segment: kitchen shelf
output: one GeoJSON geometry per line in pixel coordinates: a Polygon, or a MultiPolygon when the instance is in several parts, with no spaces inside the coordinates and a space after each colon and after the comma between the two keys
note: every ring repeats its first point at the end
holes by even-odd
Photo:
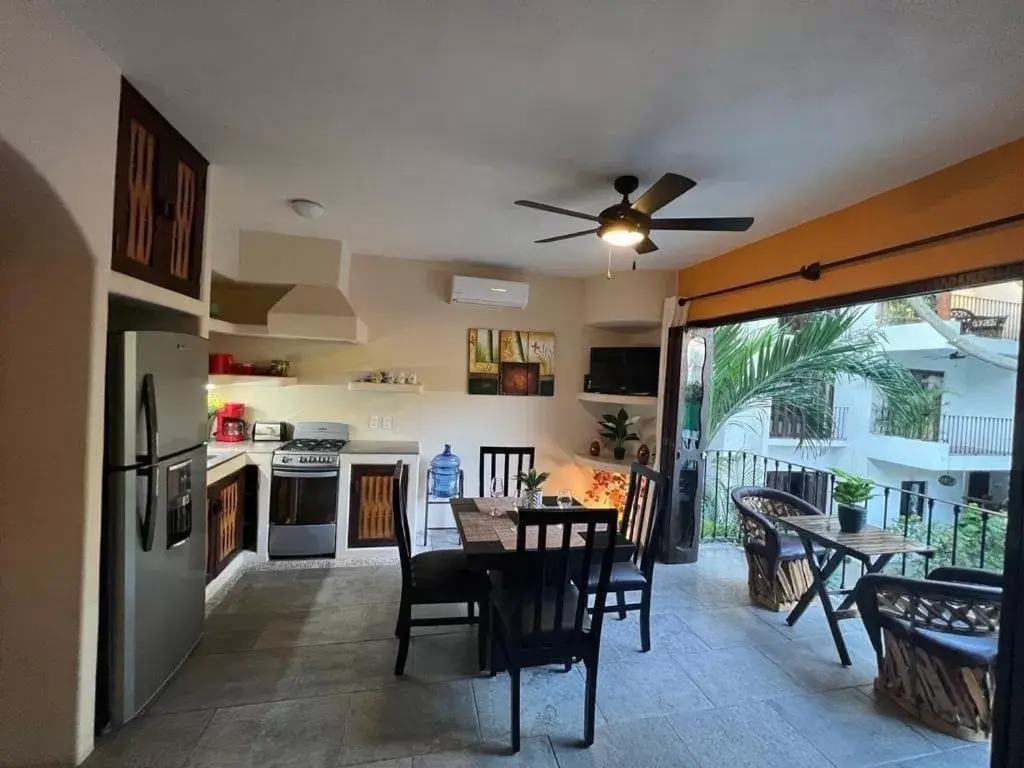
{"type": "Polygon", "coordinates": [[[605,457],[594,457],[587,454],[575,453],[574,457],[577,463],[597,469],[623,473],[628,473],[631,466],[637,459],[628,457],[620,461],[613,458],[605,457]]]}
{"type": "Polygon", "coordinates": [[[209,385],[213,387],[235,385],[259,385],[279,387],[295,385],[298,381],[296,377],[269,376],[267,375],[210,375],[208,379],[209,385]]]}
{"type": "Polygon", "coordinates": [[[419,394],[423,392],[423,384],[417,384],[379,383],[373,382],[352,381],[348,385],[349,391],[362,391],[383,392],[399,394],[419,394]]]}
{"type": "Polygon", "coordinates": [[[579,392],[578,397],[579,401],[614,404],[641,406],[656,406],[659,399],[655,396],[640,396],[616,395],[586,392],[579,392]]]}

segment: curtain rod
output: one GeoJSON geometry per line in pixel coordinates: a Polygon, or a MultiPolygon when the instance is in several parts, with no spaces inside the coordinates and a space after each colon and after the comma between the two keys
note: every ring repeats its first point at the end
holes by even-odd
{"type": "MultiPolygon", "coordinates": [[[[682,306],[697,299],[705,299],[797,278],[813,281],[818,281],[826,270],[880,258],[926,246],[962,237],[1024,221],[1024,212],[955,230],[849,257],[825,264],[813,262],[794,271],[730,287],[678,299],[678,305],[682,306]]],[[[1022,247],[1022,258],[1024,258],[1024,247],[1022,247]]]]}

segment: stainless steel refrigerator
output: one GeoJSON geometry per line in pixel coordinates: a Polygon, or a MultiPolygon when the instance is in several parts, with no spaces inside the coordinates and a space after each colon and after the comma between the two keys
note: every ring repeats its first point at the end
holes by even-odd
{"type": "Polygon", "coordinates": [[[104,504],[101,568],[100,658],[97,676],[97,729],[120,724],[135,717],[164,685],[198,642],[204,622],[205,563],[206,391],[209,343],[203,338],[163,332],[123,332],[108,336],[104,504]]]}

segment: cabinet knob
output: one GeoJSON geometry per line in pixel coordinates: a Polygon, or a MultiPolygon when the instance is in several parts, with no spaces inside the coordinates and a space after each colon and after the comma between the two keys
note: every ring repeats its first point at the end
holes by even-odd
{"type": "Polygon", "coordinates": [[[175,202],[167,199],[158,198],[155,202],[156,215],[169,220],[173,219],[175,214],[175,202]]]}

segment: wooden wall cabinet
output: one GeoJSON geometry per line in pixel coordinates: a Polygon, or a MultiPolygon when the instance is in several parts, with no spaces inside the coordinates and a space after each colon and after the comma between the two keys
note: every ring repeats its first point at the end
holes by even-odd
{"type": "Polygon", "coordinates": [[[194,298],[200,297],[208,161],[126,80],[122,78],[115,184],[112,269],[194,298]]]}
{"type": "Polygon", "coordinates": [[[207,486],[207,540],[206,579],[208,583],[214,579],[243,547],[243,540],[245,488],[245,471],[243,469],[207,486]]]}

